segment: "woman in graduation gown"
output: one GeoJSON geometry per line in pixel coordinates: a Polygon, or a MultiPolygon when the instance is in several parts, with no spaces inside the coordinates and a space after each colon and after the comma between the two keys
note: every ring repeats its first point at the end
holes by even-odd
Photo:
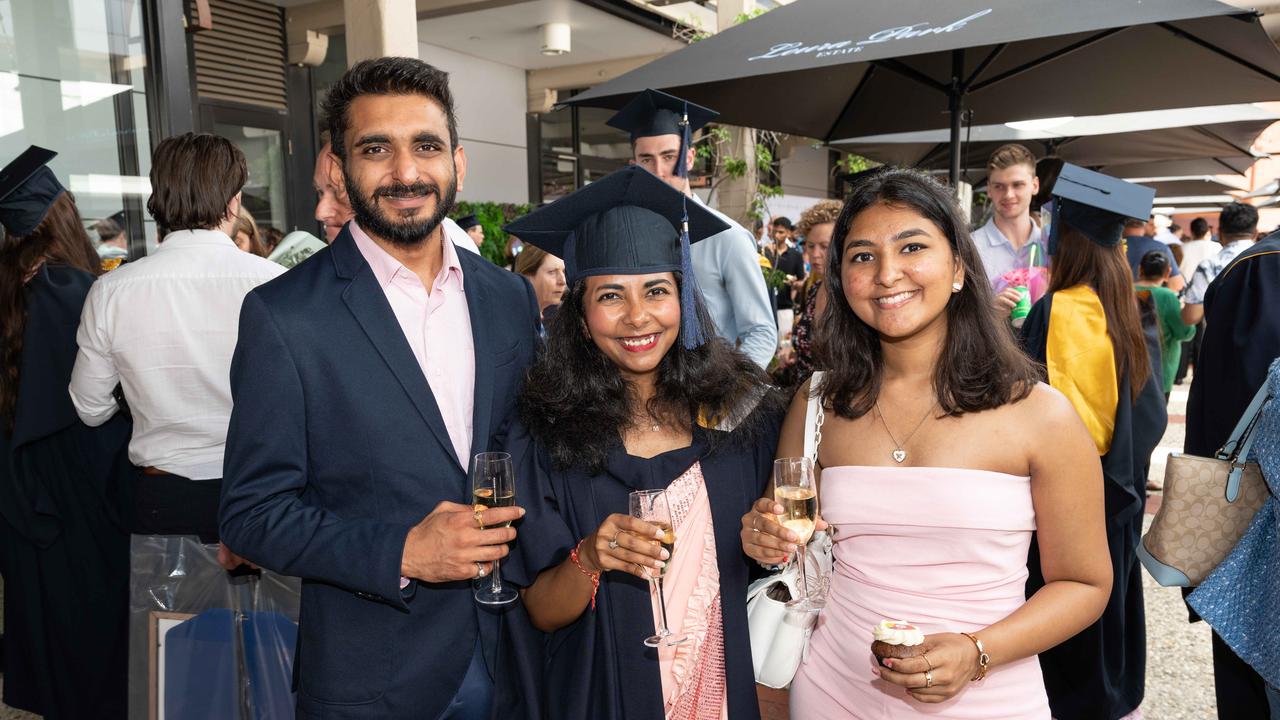
{"type": "Polygon", "coordinates": [[[0,485],[0,565],[5,581],[4,701],[8,705],[41,714],[47,719],[125,717],[129,540],[121,514],[128,505],[124,485],[130,423],[120,416],[95,429],[80,422],[66,390],[77,351],[75,337],[82,305],[100,265],[71,198],[44,165],[54,154],[34,147],[0,173],[12,184],[0,189],[0,221],[7,235],[0,247],[0,485]]]}
{"type": "Polygon", "coordinates": [[[632,165],[512,224],[510,232],[566,260],[570,289],[548,329],[546,350],[529,375],[519,406],[537,449],[520,468],[519,503],[528,510],[505,574],[524,589],[523,602],[535,627],[549,634],[539,663],[544,673],[538,704],[555,720],[758,718],[745,606],[749,564],[737,540],[740,517],[763,490],[771,470],[782,403],[753,363],[715,336],[688,264],[688,244],[724,230],[722,221],[642,169],[632,165]],[[627,516],[631,491],[666,489],[677,539],[671,557],[654,542],[656,526],[627,516]],[[657,601],[645,572],[663,562],[667,619],[672,632],[689,636],[683,644],[650,649],[643,641],[654,633],[657,601]],[[687,216],[688,239],[678,231],[687,216]]]}
{"type": "MultiPolygon", "coordinates": [[[[1145,620],[1140,573],[1135,548],[1140,539],[1148,460],[1167,424],[1163,394],[1149,358],[1149,349],[1121,240],[1124,217],[1147,218],[1154,193],[1148,189],[1066,164],[1052,191],[1055,205],[1051,225],[1051,280],[1048,294],[1033,308],[1022,329],[1024,348],[1047,368],[1047,381],[1070,399],[1091,433],[1104,470],[1108,541],[1113,569],[1113,586],[1105,612],[1097,622],[1072,639],[1040,656],[1053,716],[1059,720],[1117,720],[1137,710],[1142,701],[1145,682],[1145,620]]],[[[1043,586],[1038,551],[1034,543],[1029,559],[1028,596],[1043,586]]]]}

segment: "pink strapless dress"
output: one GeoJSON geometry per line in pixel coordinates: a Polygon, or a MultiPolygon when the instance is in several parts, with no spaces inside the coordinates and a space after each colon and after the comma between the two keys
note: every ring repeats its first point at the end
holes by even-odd
{"type": "Polygon", "coordinates": [[[883,619],[902,619],[918,625],[926,635],[941,632],[975,632],[1008,616],[1023,604],[1028,549],[1035,524],[1029,478],[987,471],[921,467],[846,467],[823,469],[820,508],[823,518],[837,528],[830,596],[812,638],[808,656],[798,672],[790,692],[791,717],[802,720],[942,718],[979,720],[1051,718],[1038,659],[1034,657],[993,668],[982,682],[968,684],[959,694],[944,703],[924,705],[872,673],[877,663],[870,651],[873,626],[883,619]]]}

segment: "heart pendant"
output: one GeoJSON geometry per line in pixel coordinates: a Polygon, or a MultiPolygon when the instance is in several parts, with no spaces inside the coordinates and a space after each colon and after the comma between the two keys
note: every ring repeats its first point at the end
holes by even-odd
{"type": "Polygon", "coordinates": [[[893,451],[892,454],[894,461],[900,464],[905,461],[906,455],[905,449],[898,448],[893,451]]]}

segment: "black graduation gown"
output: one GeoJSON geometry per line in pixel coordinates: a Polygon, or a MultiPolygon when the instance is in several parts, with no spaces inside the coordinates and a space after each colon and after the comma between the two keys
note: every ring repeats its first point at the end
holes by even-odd
{"type": "Polygon", "coordinates": [[[1185,452],[1210,458],[1223,444],[1266,377],[1269,364],[1280,355],[1280,232],[1257,243],[1239,255],[1211,284],[1205,296],[1205,331],[1188,400],[1185,452]]]}
{"type": "MultiPolygon", "coordinates": [[[[751,563],[740,548],[740,518],[762,494],[768,482],[779,428],[775,422],[748,446],[727,442],[710,443],[715,430],[694,429],[692,446],[645,459],[628,455],[620,444],[609,453],[606,471],[594,476],[581,469],[554,470],[544,449],[535,450],[536,473],[521,472],[528,484],[519,487],[518,503],[529,512],[519,525],[519,537],[503,574],[513,582],[527,587],[541,571],[562,562],[581,539],[595,531],[608,514],[628,511],[628,495],[632,490],[664,488],[700,460],[710,502],[720,576],[728,713],[735,720],[757,720],[759,712],[751,660],[745,600],[751,563]]],[[[560,720],[660,720],[663,716],[663,698],[656,651],[642,644],[655,631],[648,583],[625,573],[603,573],[593,611],[589,606],[575,622],[548,635],[533,650],[541,655],[529,661],[541,671],[538,702],[544,717],[560,720]]]]}
{"type": "MultiPolygon", "coordinates": [[[[1244,251],[1211,283],[1205,297],[1205,330],[1189,395],[1184,452],[1209,458],[1220,449],[1267,375],[1268,367],[1280,352],[1280,233],[1273,234],[1244,251]]],[[[1263,679],[1215,634],[1213,638],[1215,686],[1219,718],[1268,718],[1268,706],[1263,679]]],[[[1189,610],[1193,622],[1200,618],[1189,610]]],[[[1191,591],[1184,588],[1184,597],[1191,591]]]]}
{"type": "Polygon", "coordinates": [[[93,429],[79,421],[67,390],[77,351],[75,336],[84,300],[94,277],[64,266],[45,267],[26,286],[27,315],[14,428],[0,434],[0,561],[5,579],[4,703],[41,714],[48,718],[125,718],[129,559],[129,536],[126,528],[129,422],[121,416],[93,429]]]}
{"type": "MultiPolygon", "coordinates": [[[[1165,429],[1167,418],[1159,376],[1155,373],[1132,403],[1128,377],[1121,378],[1111,447],[1102,460],[1108,544],[1113,571],[1113,588],[1102,617],[1078,635],[1039,655],[1053,718],[1057,720],[1116,720],[1140,706],[1144,695],[1146,656],[1145,616],[1140,569],[1135,550],[1141,535],[1147,464],[1165,429]]],[[[1051,329],[1049,321],[1053,298],[1051,293],[1034,306],[1022,329],[1023,348],[1038,362],[1044,363],[1051,329]]],[[[1027,598],[1044,586],[1037,543],[1033,540],[1028,558],[1027,598]]]]}

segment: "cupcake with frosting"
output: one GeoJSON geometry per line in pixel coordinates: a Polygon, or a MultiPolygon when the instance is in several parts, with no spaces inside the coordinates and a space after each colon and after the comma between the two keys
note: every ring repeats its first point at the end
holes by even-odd
{"type": "Polygon", "coordinates": [[[918,656],[923,651],[924,635],[922,631],[908,622],[900,620],[883,620],[873,628],[873,641],[871,649],[881,666],[886,658],[902,659],[918,656]]]}

